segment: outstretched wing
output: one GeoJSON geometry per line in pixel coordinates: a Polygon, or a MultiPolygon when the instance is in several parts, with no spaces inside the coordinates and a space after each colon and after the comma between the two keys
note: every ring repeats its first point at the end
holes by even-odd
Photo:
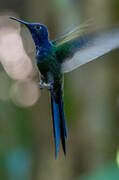
{"type": "Polygon", "coordinates": [[[73,40],[68,41],[61,45],[59,45],[60,53],[64,51],[63,49],[65,49],[66,55],[65,53],[65,58],[67,58],[62,61],[62,72],[67,73],[65,72],[69,72],[81,66],[82,65],[87,63],[98,58],[99,57],[109,52],[110,51],[119,47],[119,28],[114,28],[116,29],[111,29],[111,30],[98,33],[92,33],[85,35],[86,34],[82,34],[80,37],[73,40]]]}
{"type": "Polygon", "coordinates": [[[63,44],[78,38],[81,36],[82,36],[82,35],[86,30],[89,26],[89,22],[84,23],[86,24],[82,24],[78,27],[77,27],[71,31],[54,40],[51,41],[53,45],[58,46],[56,47],[63,45],[63,44]]]}

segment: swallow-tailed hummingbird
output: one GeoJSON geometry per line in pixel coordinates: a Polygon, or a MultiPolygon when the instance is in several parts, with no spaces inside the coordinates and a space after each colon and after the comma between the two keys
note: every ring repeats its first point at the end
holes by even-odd
{"type": "Polygon", "coordinates": [[[50,93],[51,97],[52,116],[53,120],[53,125],[55,145],[55,153],[57,158],[59,151],[60,138],[63,149],[65,155],[66,153],[66,140],[68,135],[64,110],[63,97],[63,89],[62,85],[63,79],[63,73],[71,71],[82,65],[87,63],[101,56],[114,49],[119,47],[119,29],[115,28],[108,31],[97,33],[92,33],[86,34],[83,28],[79,27],[53,41],[49,40],[49,36],[47,28],[43,24],[37,23],[29,23],[18,19],[10,16],[10,19],[15,20],[19,22],[24,24],[29,30],[32,36],[36,49],[36,63],[41,75],[41,79],[39,84],[41,89],[47,87],[50,93]]]}

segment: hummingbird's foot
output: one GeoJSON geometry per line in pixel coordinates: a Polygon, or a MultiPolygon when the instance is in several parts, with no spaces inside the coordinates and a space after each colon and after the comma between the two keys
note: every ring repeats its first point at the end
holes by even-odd
{"type": "Polygon", "coordinates": [[[48,83],[47,86],[48,90],[53,90],[53,84],[52,83],[48,83]]]}
{"type": "Polygon", "coordinates": [[[38,84],[40,88],[40,89],[44,89],[46,86],[42,83],[44,82],[39,82],[38,84]]]}

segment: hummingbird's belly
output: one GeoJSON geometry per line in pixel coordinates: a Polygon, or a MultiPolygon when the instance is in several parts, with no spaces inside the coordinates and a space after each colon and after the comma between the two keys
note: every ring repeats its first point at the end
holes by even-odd
{"type": "Polygon", "coordinates": [[[36,60],[37,66],[41,74],[47,73],[49,70],[49,60],[47,58],[43,58],[41,61],[40,59],[36,60]]]}
{"type": "Polygon", "coordinates": [[[37,61],[37,65],[40,72],[42,76],[43,76],[46,83],[48,82],[48,76],[49,72],[53,75],[54,79],[55,79],[59,80],[61,77],[61,66],[55,58],[51,58],[47,59],[49,58],[45,58],[41,60],[40,59],[37,61]]]}

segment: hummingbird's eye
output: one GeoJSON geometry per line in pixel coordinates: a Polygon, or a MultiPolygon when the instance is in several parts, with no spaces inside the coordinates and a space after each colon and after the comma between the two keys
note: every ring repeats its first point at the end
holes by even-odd
{"type": "Polygon", "coordinates": [[[39,30],[41,29],[41,26],[36,26],[36,29],[39,30]]]}

